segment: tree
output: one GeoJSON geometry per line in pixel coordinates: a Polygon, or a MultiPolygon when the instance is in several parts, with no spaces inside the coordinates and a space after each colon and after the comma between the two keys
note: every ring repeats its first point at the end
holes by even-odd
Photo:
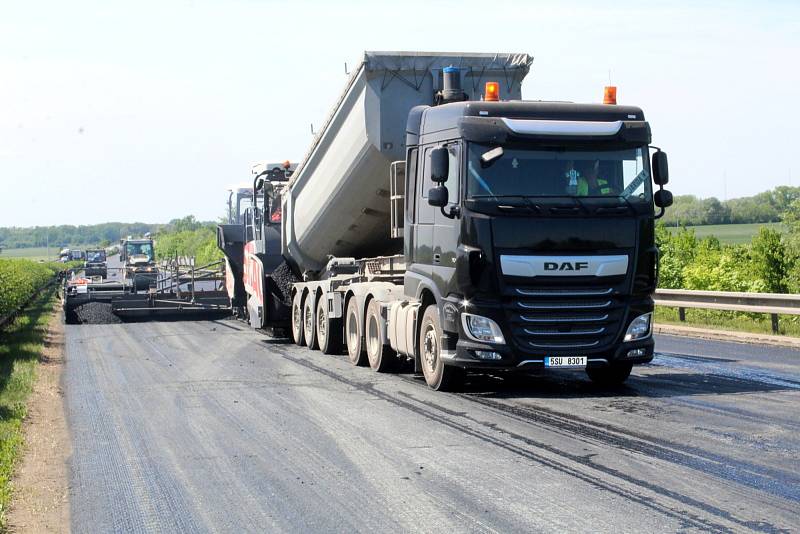
{"type": "Polygon", "coordinates": [[[788,257],[786,248],[781,238],[781,234],[768,227],[761,227],[758,234],[753,237],[751,249],[751,260],[755,276],[763,282],[764,291],[775,293],[783,293],[787,291],[787,285],[786,281],[788,266],[788,257]]]}

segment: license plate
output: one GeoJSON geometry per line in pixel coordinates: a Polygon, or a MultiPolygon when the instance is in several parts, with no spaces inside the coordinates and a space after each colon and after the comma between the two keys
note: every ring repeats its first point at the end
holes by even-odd
{"type": "Polygon", "coordinates": [[[576,356],[568,357],[545,357],[544,362],[545,367],[552,368],[585,368],[587,364],[587,357],[583,356],[583,357],[576,356]]]}

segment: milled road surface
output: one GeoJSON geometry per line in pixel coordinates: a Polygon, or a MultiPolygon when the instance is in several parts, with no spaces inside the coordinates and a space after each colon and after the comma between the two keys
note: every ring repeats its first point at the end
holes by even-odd
{"type": "Polygon", "coordinates": [[[436,394],[411,374],[383,375],[351,366],[344,356],[331,357],[273,340],[234,321],[67,326],[67,365],[65,384],[74,453],[71,462],[71,524],[75,532],[356,532],[418,531],[433,532],[684,532],[797,531],[800,527],[800,351],[659,337],[655,365],[636,369],[626,388],[616,391],[597,390],[580,372],[508,381],[486,377],[473,380],[465,394],[436,394]]]}

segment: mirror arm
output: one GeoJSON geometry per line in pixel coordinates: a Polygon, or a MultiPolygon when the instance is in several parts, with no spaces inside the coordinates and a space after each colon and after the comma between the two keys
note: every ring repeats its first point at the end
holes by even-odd
{"type": "Polygon", "coordinates": [[[449,205],[440,208],[442,215],[450,219],[455,219],[456,217],[460,217],[461,213],[461,208],[457,205],[449,205]]]}
{"type": "MultiPolygon", "coordinates": [[[[659,213],[654,216],[654,220],[657,220],[661,218],[665,215],[666,209],[665,207],[661,206],[659,208],[659,213]]],[[[659,185],[659,191],[663,191],[663,185],[659,185]]]]}

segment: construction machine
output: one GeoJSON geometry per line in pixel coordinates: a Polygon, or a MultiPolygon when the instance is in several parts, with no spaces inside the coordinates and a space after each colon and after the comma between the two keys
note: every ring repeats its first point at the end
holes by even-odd
{"type": "Polygon", "coordinates": [[[230,190],[228,205],[229,217],[228,224],[218,225],[218,246],[224,253],[226,265],[226,288],[234,314],[248,321],[253,328],[286,328],[289,320],[288,277],[292,276],[280,253],[281,211],[281,201],[283,190],[296,167],[293,163],[286,161],[282,163],[260,163],[253,166],[251,170],[253,181],[249,188],[240,187],[230,190]]]}

